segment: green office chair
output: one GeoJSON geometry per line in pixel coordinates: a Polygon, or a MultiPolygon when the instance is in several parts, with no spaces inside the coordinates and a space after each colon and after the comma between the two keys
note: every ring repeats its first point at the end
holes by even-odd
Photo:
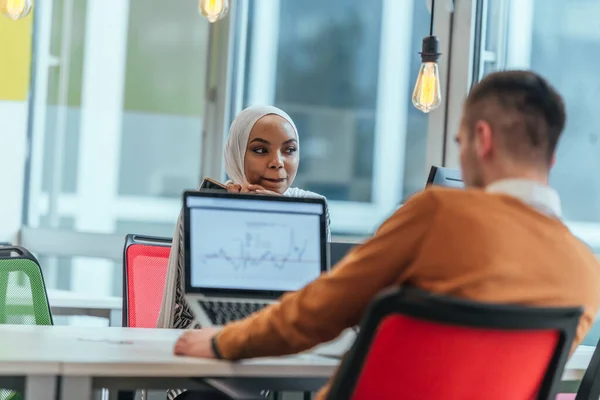
{"type": "MultiPolygon", "coordinates": [[[[0,246],[0,324],[39,325],[53,325],[53,322],[41,269],[37,260],[30,252],[20,246],[0,246]]],[[[0,388],[0,400],[21,400],[22,397],[19,393],[0,388]]]]}

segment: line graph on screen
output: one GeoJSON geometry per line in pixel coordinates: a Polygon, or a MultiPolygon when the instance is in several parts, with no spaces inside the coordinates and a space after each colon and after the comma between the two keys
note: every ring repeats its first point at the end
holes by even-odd
{"type": "Polygon", "coordinates": [[[244,239],[232,239],[232,242],[237,244],[231,253],[226,249],[222,247],[212,253],[208,253],[204,255],[204,261],[219,260],[226,261],[236,270],[258,267],[268,264],[272,265],[275,269],[281,270],[286,267],[289,263],[314,263],[318,260],[309,260],[304,257],[307,249],[308,241],[307,239],[300,243],[296,241],[294,229],[289,229],[289,241],[288,245],[282,248],[278,249],[274,246],[271,239],[263,239],[259,233],[253,233],[247,232],[244,239]]]}
{"type": "Polygon", "coordinates": [[[321,240],[319,228],[319,217],[310,215],[285,215],[268,213],[254,214],[228,211],[220,213],[213,212],[209,215],[205,214],[202,219],[203,224],[191,233],[194,243],[192,255],[192,281],[208,287],[270,288],[264,290],[296,290],[318,277],[321,272],[321,240]]]}
{"type": "Polygon", "coordinates": [[[228,282],[237,282],[254,287],[265,286],[299,288],[317,277],[320,273],[321,259],[319,235],[312,226],[315,223],[309,220],[308,223],[299,220],[294,223],[270,218],[264,221],[231,221],[231,225],[224,229],[213,229],[210,235],[203,235],[201,247],[194,258],[195,269],[201,273],[203,282],[207,284],[224,285],[228,282]]]}

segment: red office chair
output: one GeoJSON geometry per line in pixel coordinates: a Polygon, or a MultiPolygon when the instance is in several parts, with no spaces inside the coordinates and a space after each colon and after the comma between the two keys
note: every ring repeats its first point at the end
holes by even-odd
{"type": "MultiPolygon", "coordinates": [[[[123,327],[155,328],[158,320],[165,285],[168,263],[172,240],[168,238],[162,238],[130,234],[126,236],[123,261],[123,292],[122,323],[123,327]]],[[[134,391],[120,391],[117,396],[118,400],[132,400],[136,397],[134,391]]],[[[146,391],[142,390],[142,399],[148,398],[146,391]]]]}
{"type": "MultiPolygon", "coordinates": [[[[164,290],[172,239],[129,234],[126,239],[123,262],[124,273],[123,278],[123,327],[155,328],[157,323],[164,290]]],[[[231,398],[222,392],[242,394],[244,399],[265,399],[261,394],[242,391],[242,387],[238,387],[234,384],[213,380],[208,384],[215,389],[214,393],[202,392],[201,398],[208,400],[223,400],[231,398]]],[[[118,400],[133,400],[136,392],[130,391],[120,391],[117,396],[118,400]]],[[[146,390],[141,390],[142,399],[147,398],[146,390]]]]}
{"type": "Polygon", "coordinates": [[[126,238],[123,263],[124,272],[123,279],[123,327],[155,328],[158,320],[164,290],[171,245],[171,239],[129,234],[126,238]]]}
{"type": "Polygon", "coordinates": [[[385,292],[374,301],[364,320],[356,342],[343,362],[333,382],[328,399],[343,400],[385,399],[422,400],[464,400],[468,399],[511,400],[552,399],[556,393],[556,384],[560,379],[582,310],[581,308],[541,308],[487,304],[430,294],[413,288],[400,288],[385,292]]]}
{"type": "Polygon", "coordinates": [[[572,393],[565,393],[559,394],[556,398],[556,400],[598,400],[600,397],[600,339],[597,344],[591,360],[586,370],[580,385],[576,394],[572,393]]]}

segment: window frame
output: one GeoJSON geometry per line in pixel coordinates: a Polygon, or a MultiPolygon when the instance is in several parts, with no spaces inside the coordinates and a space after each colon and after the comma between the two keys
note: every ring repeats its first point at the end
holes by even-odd
{"type": "MultiPolygon", "coordinates": [[[[383,0],[382,11],[382,37],[380,50],[375,137],[375,159],[371,203],[344,201],[329,201],[333,232],[345,235],[369,236],[394,209],[401,205],[402,198],[404,159],[398,156],[398,149],[404,149],[404,138],[398,132],[405,133],[407,125],[407,112],[411,99],[404,96],[417,78],[409,75],[411,70],[405,61],[405,55],[419,50],[412,48],[412,7],[419,5],[419,0],[414,0],[411,6],[411,12],[407,12],[407,3],[394,0],[383,0]],[[394,40],[399,36],[403,41],[394,40]],[[398,35],[403,30],[406,35],[398,35]]],[[[272,78],[276,69],[276,61],[279,0],[262,0],[253,5],[257,8],[252,17],[260,20],[261,26],[266,27],[261,35],[248,35],[248,23],[249,13],[248,0],[240,0],[235,18],[241,21],[239,31],[234,29],[229,33],[236,41],[230,48],[235,48],[228,82],[235,82],[235,88],[230,88],[232,102],[221,105],[228,110],[229,121],[242,110],[245,84],[244,67],[257,72],[250,74],[250,89],[249,104],[272,104],[274,100],[276,79],[272,78]],[[250,63],[245,64],[247,46],[261,54],[251,56],[250,63]]],[[[431,165],[442,165],[443,159],[447,107],[441,107],[429,115],[428,122],[426,154],[423,167],[426,175],[431,165]]],[[[437,2],[435,11],[434,32],[441,37],[441,53],[448,54],[450,50],[450,33],[453,9],[451,3],[437,2]]],[[[216,168],[211,170],[212,176],[225,177],[225,172],[222,163],[222,152],[213,152],[204,156],[216,158],[211,164],[216,168]],[[217,175],[216,164],[221,164],[221,169],[217,175]]],[[[449,57],[442,57],[439,64],[443,97],[448,93],[447,77],[449,66],[449,57]]],[[[222,129],[222,143],[226,140],[227,130],[222,129]]],[[[223,110],[215,115],[226,115],[223,110]]],[[[427,34],[427,26],[422,30],[427,34]]]]}
{"type": "MultiPolygon", "coordinates": [[[[40,213],[49,206],[50,198],[41,192],[41,169],[39,165],[43,157],[48,70],[56,60],[51,57],[49,39],[52,26],[52,0],[39,3],[36,10],[33,81],[30,107],[32,111],[28,165],[30,175],[25,188],[25,208],[20,243],[35,252],[50,256],[70,256],[100,258],[97,249],[106,249],[107,258],[114,259],[123,247],[117,245],[119,236],[112,233],[85,233],[85,225],[77,225],[72,232],[54,228],[40,228],[39,222],[40,213]],[[72,243],[79,243],[75,250],[72,243]]],[[[402,71],[407,77],[409,66],[401,64],[402,56],[419,50],[410,47],[411,35],[406,35],[404,50],[399,51],[396,41],[388,40],[382,46],[380,63],[387,64],[387,70],[379,78],[379,87],[384,88],[384,75],[402,89],[388,95],[379,94],[379,99],[377,132],[382,132],[376,142],[378,164],[375,169],[377,175],[374,180],[373,205],[348,202],[331,202],[332,219],[337,232],[362,240],[390,213],[399,206],[402,186],[403,166],[390,165],[385,159],[397,159],[397,152],[391,149],[404,147],[401,139],[392,134],[398,130],[386,129],[392,123],[404,130],[407,122],[395,115],[398,109],[406,110],[411,100],[402,95],[407,87],[413,85],[415,77],[408,76],[405,83],[399,82],[402,71]],[[394,69],[398,64],[403,71],[394,69]]],[[[242,94],[233,88],[243,86],[242,59],[239,55],[241,40],[247,40],[248,0],[239,0],[233,3],[228,18],[210,26],[207,75],[199,79],[206,79],[206,103],[202,131],[202,143],[199,152],[201,159],[200,176],[224,177],[223,151],[229,125],[233,117],[242,107],[242,94]]],[[[442,56],[439,65],[444,101],[442,107],[432,112],[428,117],[426,155],[423,167],[426,174],[431,165],[443,165],[447,139],[445,134],[452,103],[448,97],[450,86],[451,32],[453,28],[451,3],[436,2],[434,33],[439,36],[442,56]]],[[[180,200],[118,195],[102,216],[117,219],[123,216],[132,221],[145,221],[144,215],[150,209],[156,222],[173,222],[180,207],[180,200]],[[137,205],[142,202],[146,211],[142,213],[137,205]]],[[[74,194],[61,194],[54,204],[60,217],[74,216],[74,203],[85,201],[85,197],[74,194]]],[[[393,8],[407,10],[395,0],[384,0],[385,29],[393,31],[399,25],[393,8]]],[[[97,194],[90,183],[88,195],[97,194]]],[[[88,264],[76,274],[86,274],[88,264]]],[[[50,282],[56,275],[56,271],[50,271],[50,282]]],[[[99,269],[106,269],[107,265],[98,265],[99,269]]],[[[109,286],[110,282],[102,282],[102,286],[109,286]]],[[[419,5],[419,0],[414,0],[414,6],[419,5]]],[[[96,261],[106,264],[105,260],[96,261]]]]}
{"type": "MultiPolygon", "coordinates": [[[[119,159],[120,137],[124,97],[120,94],[124,91],[129,11],[129,0],[88,0],[86,14],[87,20],[93,13],[95,19],[86,24],[86,47],[99,50],[84,52],[84,76],[106,76],[109,71],[110,79],[84,79],[82,90],[82,103],[91,104],[88,116],[82,106],[82,131],[86,133],[79,143],[80,160],[77,193],[61,193],[62,177],[54,180],[50,191],[42,191],[42,183],[49,73],[51,68],[57,66],[65,55],[55,56],[51,54],[51,37],[54,7],[54,0],[46,0],[35,6],[33,60],[31,94],[29,101],[30,114],[28,132],[29,145],[26,166],[27,173],[24,186],[22,226],[19,233],[18,242],[33,252],[52,257],[79,257],[72,265],[71,282],[81,282],[73,290],[88,293],[105,294],[110,291],[114,280],[114,255],[121,253],[124,240],[117,246],[119,234],[112,233],[119,219],[140,222],[175,223],[182,200],[122,195],[118,195],[119,159]],[[53,208],[54,221],[64,217],[73,217],[77,222],[72,230],[59,229],[57,222],[52,228],[41,228],[39,218],[53,208]],[[108,105],[95,104],[95,92],[112,92],[118,100],[108,105]],[[106,63],[106,54],[111,54],[113,59],[121,59],[122,63],[106,63]],[[97,141],[88,139],[96,134],[103,137],[99,149],[97,141]],[[107,18],[110,22],[112,30],[101,29],[107,18]],[[100,116],[93,108],[110,109],[100,116]],[[98,197],[106,207],[89,209],[99,202],[98,197]],[[108,189],[100,192],[96,190],[97,184],[108,189]],[[105,251],[106,257],[101,256],[97,249],[105,251]],[[96,17],[100,15],[104,20],[99,23],[96,17]],[[123,53],[122,57],[114,56],[115,52],[123,53]],[[148,221],[148,214],[153,215],[153,221],[148,221]],[[114,155],[108,161],[106,153],[114,155]],[[114,2],[107,6],[106,1],[114,2]]],[[[228,41],[229,17],[216,24],[211,24],[209,30],[209,58],[206,76],[196,77],[207,81],[205,112],[210,113],[227,99],[228,89],[220,84],[223,66],[227,63],[227,53],[219,50],[228,41]]],[[[198,151],[199,155],[219,145],[211,142],[214,136],[206,133],[214,129],[222,129],[226,119],[213,118],[203,121],[203,129],[197,133],[206,141],[198,151]]],[[[52,258],[45,266],[45,275],[48,286],[55,286],[58,274],[56,259],[52,258]]],[[[64,132],[55,145],[55,170],[62,170],[64,150],[64,132]]],[[[201,170],[209,170],[214,167],[201,158],[201,170]]],[[[69,47],[63,38],[61,48],[69,47]]],[[[78,0],[64,0],[66,4],[78,0]]]]}
{"type": "MultiPolygon", "coordinates": [[[[532,22],[527,23],[527,19],[532,20],[533,16],[533,0],[522,0],[516,1],[504,0],[506,4],[502,6],[506,13],[505,20],[512,20],[517,17],[526,20],[511,30],[509,25],[501,35],[505,36],[503,45],[499,46],[501,51],[507,53],[493,59],[485,48],[484,40],[478,37],[477,28],[485,29],[485,23],[476,24],[477,19],[485,21],[486,17],[483,13],[487,8],[488,0],[462,0],[455,2],[454,19],[452,33],[452,43],[449,81],[451,86],[448,98],[449,108],[447,113],[448,117],[448,124],[446,132],[447,138],[445,145],[443,166],[451,168],[459,168],[459,149],[455,142],[452,138],[458,130],[462,108],[462,104],[467,95],[471,85],[479,80],[483,73],[483,65],[486,61],[499,60],[512,68],[520,68],[527,69],[531,67],[531,27],[528,31],[522,26],[530,26],[532,22]],[[474,65],[476,49],[478,45],[485,56],[479,58],[479,65],[474,65]],[[521,45],[518,49],[510,45],[517,42],[521,45]]],[[[600,223],[566,220],[564,222],[574,235],[586,243],[597,252],[600,251],[600,223]]]]}

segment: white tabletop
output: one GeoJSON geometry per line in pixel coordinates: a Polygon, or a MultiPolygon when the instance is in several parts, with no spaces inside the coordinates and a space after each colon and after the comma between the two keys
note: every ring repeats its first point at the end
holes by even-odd
{"type": "MultiPolygon", "coordinates": [[[[238,363],[174,356],[172,347],[182,331],[161,329],[77,327],[65,326],[32,326],[0,325],[0,341],[3,345],[0,351],[0,375],[41,374],[56,374],[59,370],[63,375],[107,377],[129,376],[196,377],[288,377],[327,378],[333,374],[339,362],[334,359],[308,354],[286,357],[256,359],[238,363]]],[[[594,350],[593,346],[580,346],[568,362],[563,379],[581,379],[591,359],[594,350]]]]}
{"type": "MultiPolygon", "coordinates": [[[[122,298],[114,296],[91,296],[88,294],[84,294],[71,291],[52,289],[47,290],[49,303],[51,308],[68,308],[91,309],[114,310],[120,310],[122,307],[122,298]]],[[[31,297],[27,294],[27,290],[21,290],[15,285],[9,285],[8,300],[8,305],[31,305],[31,297]]]]}
{"type": "MultiPolygon", "coordinates": [[[[55,358],[46,356],[47,347],[44,341],[27,339],[26,341],[22,340],[20,331],[23,329],[28,330],[27,326],[0,325],[0,375],[12,375],[16,376],[23,375],[57,375],[60,371],[60,360],[55,358]]],[[[39,327],[34,327],[34,329],[39,329],[39,327]]]]}
{"type": "Polygon", "coordinates": [[[563,380],[581,380],[590,362],[595,349],[595,346],[586,346],[580,345],[575,351],[567,363],[565,370],[562,377],[563,380]]]}
{"type": "Polygon", "coordinates": [[[11,343],[0,351],[0,375],[3,370],[9,371],[16,363],[38,363],[45,366],[59,364],[63,375],[78,376],[123,376],[200,377],[259,377],[263,376],[278,377],[330,377],[338,364],[338,360],[312,355],[308,355],[250,360],[239,363],[174,356],[172,347],[182,331],[161,329],[77,327],[59,326],[27,326],[5,325],[0,327],[0,343],[11,343]]]}
{"type": "Polygon", "coordinates": [[[52,289],[47,291],[49,302],[51,307],[60,308],[71,308],[94,309],[101,309],[118,310],[122,309],[122,298],[114,296],[92,296],[75,292],[62,290],[56,290],[52,289]]]}

